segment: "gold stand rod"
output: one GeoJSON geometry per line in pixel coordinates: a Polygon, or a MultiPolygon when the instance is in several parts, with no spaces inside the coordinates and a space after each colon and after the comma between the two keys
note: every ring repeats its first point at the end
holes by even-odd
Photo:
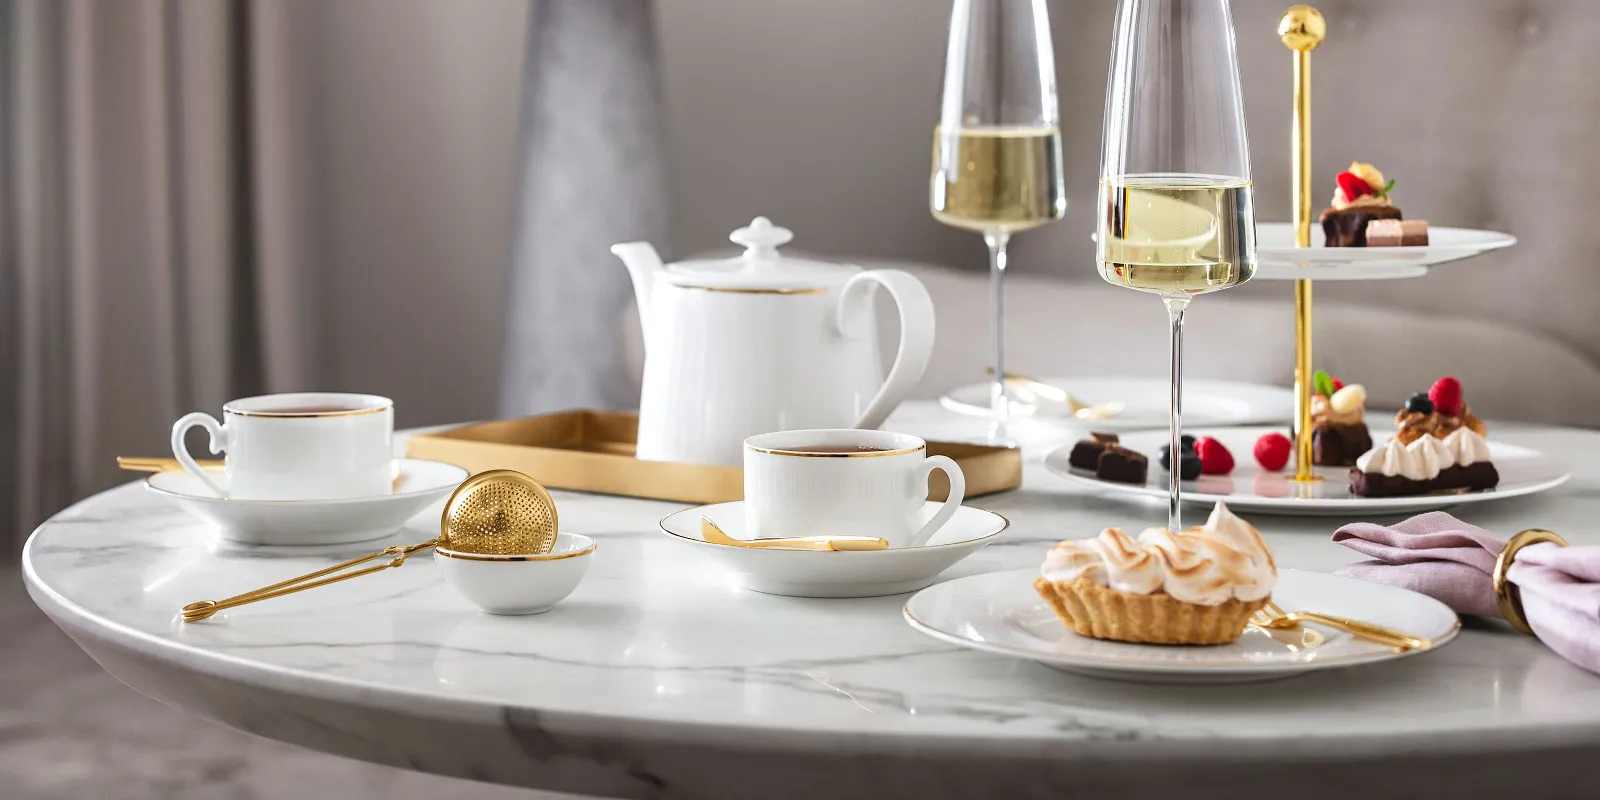
{"type": "MultiPolygon", "coordinates": [[[[1310,54],[1324,39],[1326,32],[1325,21],[1320,12],[1308,5],[1296,5],[1285,11],[1277,30],[1284,44],[1293,51],[1294,111],[1292,140],[1294,164],[1293,179],[1293,213],[1296,229],[1296,248],[1311,247],[1311,109],[1310,54]]],[[[1312,469],[1313,454],[1310,403],[1313,387],[1312,324],[1312,282],[1301,278],[1295,282],[1295,437],[1296,469],[1294,481],[1318,481],[1312,469]]]]}

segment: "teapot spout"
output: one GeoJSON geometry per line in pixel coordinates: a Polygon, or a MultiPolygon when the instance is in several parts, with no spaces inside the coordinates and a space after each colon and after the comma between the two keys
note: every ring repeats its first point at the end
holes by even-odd
{"type": "Polygon", "coordinates": [[[624,264],[629,271],[636,298],[636,302],[647,351],[649,347],[650,332],[649,321],[651,296],[657,275],[664,270],[664,265],[656,249],[650,243],[641,241],[613,245],[610,249],[624,264]]]}

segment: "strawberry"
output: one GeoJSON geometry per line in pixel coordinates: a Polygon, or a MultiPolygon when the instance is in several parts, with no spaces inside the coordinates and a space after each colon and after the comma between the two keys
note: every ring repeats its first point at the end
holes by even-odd
{"type": "Polygon", "coordinates": [[[1429,389],[1428,396],[1438,413],[1450,416],[1459,416],[1462,409],[1462,389],[1458,380],[1448,376],[1440,379],[1429,389]]]}
{"type": "Polygon", "coordinates": [[[1201,461],[1203,473],[1213,475],[1226,475],[1234,469],[1235,463],[1234,458],[1222,443],[1211,437],[1201,437],[1196,444],[1196,452],[1201,461]]]}
{"type": "Polygon", "coordinates": [[[1281,433],[1274,432],[1263,435],[1259,438],[1254,447],[1254,456],[1264,469],[1275,471],[1280,470],[1287,465],[1293,449],[1293,444],[1289,438],[1281,433]]]}
{"type": "Polygon", "coordinates": [[[1362,196],[1375,194],[1374,189],[1364,180],[1352,172],[1345,171],[1338,174],[1337,181],[1348,202],[1352,202],[1362,196]]]}
{"type": "Polygon", "coordinates": [[[1340,380],[1335,377],[1332,381],[1332,387],[1335,393],[1344,388],[1344,383],[1340,380]]]}

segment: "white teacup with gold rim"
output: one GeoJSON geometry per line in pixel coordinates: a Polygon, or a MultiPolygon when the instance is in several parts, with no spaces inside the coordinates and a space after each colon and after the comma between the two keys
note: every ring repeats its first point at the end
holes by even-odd
{"type": "Polygon", "coordinates": [[[219,498],[250,500],[321,500],[369,497],[391,494],[395,473],[393,450],[393,400],[375,395],[339,393],[285,393],[238,399],[224,405],[222,422],[204,412],[192,412],[174,423],[171,435],[173,454],[186,470],[219,498]],[[185,445],[185,433],[197,425],[210,434],[211,453],[225,453],[226,482],[220,482],[197,464],[185,445]]]}
{"type": "Polygon", "coordinates": [[[747,532],[759,538],[826,535],[883,537],[892,548],[921,547],[952,518],[964,499],[965,481],[960,467],[947,456],[927,456],[925,440],[907,434],[857,429],[824,429],[774,432],[745,439],[744,466],[744,503],[747,532]],[[946,472],[950,485],[949,496],[933,516],[924,521],[922,511],[928,495],[928,476],[936,469],[946,472]]]}

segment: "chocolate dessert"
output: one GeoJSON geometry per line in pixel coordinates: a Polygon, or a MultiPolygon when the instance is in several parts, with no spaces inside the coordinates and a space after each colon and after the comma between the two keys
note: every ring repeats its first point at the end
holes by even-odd
{"type": "Polygon", "coordinates": [[[1368,247],[1368,225],[1375,221],[1404,219],[1401,210],[1391,203],[1388,195],[1394,184],[1393,180],[1387,180],[1373,165],[1356,162],[1346,171],[1337,176],[1338,185],[1331,201],[1331,207],[1322,212],[1321,219],[1327,247],[1368,247]]]}
{"type": "Polygon", "coordinates": [[[1498,484],[1500,475],[1490,459],[1489,447],[1483,436],[1469,427],[1461,426],[1442,439],[1431,435],[1420,435],[1406,444],[1397,436],[1360,457],[1350,473],[1350,490],[1353,495],[1364,497],[1391,497],[1438,493],[1458,493],[1494,489],[1498,484]]]}
{"type": "Polygon", "coordinates": [[[1122,447],[1116,444],[1108,444],[1098,457],[1095,473],[1097,478],[1108,481],[1138,484],[1145,484],[1148,470],[1148,458],[1142,454],[1122,447]]]}
{"type": "Polygon", "coordinates": [[[1364,419],[1366,391],[1360,384],[1344,385],[1319,369],[1315,374],[1314,393],[1311,402],[1313,463],[1320,466],[1354,466],[1358,457],[1372,448],[1372,439],[1364,419]]]}
{"type": "Polygon", "coordinates": [[[1071,467],[1092,471],[1098,468],[1099,458],[1106,448],[1119,442],[1119,435],[1112,433],[1091,433],[1091,438],[1077,442],[1069,455],[1069,463],[1071,467]]]}

